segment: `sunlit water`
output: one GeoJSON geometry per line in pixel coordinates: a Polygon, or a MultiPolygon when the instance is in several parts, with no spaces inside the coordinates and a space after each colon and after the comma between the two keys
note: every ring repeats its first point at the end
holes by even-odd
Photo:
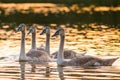
{"type": "Polygon", "coordinates": [[[85,69],[78,66],[72,66],[62,67],[58,67],[56,64],[56,62],[49,62],[47,66],[42,64],[36,64],[35,63],[36,67],[33,67],[30,63],[26,62],[19,62],[17,61],[19,56],[19,54],[17,55],[11,55],[7,57],[1,57],[0,64],[0,80],[120,80],[120,69],[119,64],[120,60],[116,61],[113,65],[114,66],[108,66],[92,67],[88,68],[90,69],[85,69]]]}
{"type": "MultiPolygon", "coordinates": [[[[9,32],[13,34],[6,40],[0,40],[0,80],[43,80],[86,80],[120,80],[120,59],[115,62],[112,66],[106,66],[94,67],[89,69],[85,69],[77,66],[59,67],[56,66],[56,62],[49,62],[49,66],[46,66],[42,64],[36,64],[36,68],[32,67],[30,63],[21,63],[17,62],[19,56],[20,46],[20,33],[9,32]]],[[[99,57],[113,57],[120,56],[120,52],[119,47],[120,49],[119,39],[120,34],[119,30],[115,29],[110,29],[99,31],[84,30],[78,31],[77,29],[67,28],[66,31],[66,36],[65,49],[70,49],[75,51],[79,53],[87,52],[88,55],[91,55],[99,57]],[[84,37],[86,36],[87,38],[84,37]]],[[[51,38],[51,46],[50,44],[51,49],[51,53],[56,51],[57,49],[58,51],[59,43],[59,38],[51,38]]],[[[39,36],[41,35],[37,35],[37,46],[40,46],[40,44],[44,44],[45,42],[45,35],[39,36]]],[[[29,36],[26,36],[26,52],[29,51],[29,50],[31,46],[31,39],[30,41],[31,35],[27,35],[29,36]]],[[[55,30],[51,30],[51,33],[55,32],[55,30]]],[[[2,39],[5,36],[1,36],[2,39]]],[[[0,33],[3,35],[5,35],[1,33],[3,32],[0,33]]],[[[40,32],[39,30],[38,34],[40,32]]]]}
{"type": "Polygon", "coordinates": [[[85,69],[78,67],[63,67],[49,66],[49,68],[45,66],[38,64],[37,63],[36,68],[32,68],[30,64],[22,62],[21,63],[17,62],[0,62],[0,79],[3,80],[120,80],[120,69],[119,67],[111,66],[106,66],[108,67],[102,66],[98,68],[95,68],[85,69]]]}

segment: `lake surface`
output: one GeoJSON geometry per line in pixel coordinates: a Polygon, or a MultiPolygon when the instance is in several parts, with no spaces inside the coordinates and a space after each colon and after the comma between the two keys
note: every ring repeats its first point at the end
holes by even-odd
{"type": "Polygon", "coordinates": [[[36,68],[32,68],[30,65],[30,64],[22,62],[21,63],[17,62],[0,62],[1,66],[0,64],[0,79],[3,80],[120,80],[120,67],[114,66],[106,66],[108,67],[102,66],[98,68],[85,69],[77,67],[58,67],[51,65],[53,66],[49,66],[49,70],[48,67],[46,70],[46,66],[45,66],[38,64],[37,63],[36,68]]]}
{"type": "MultiPolygon", "coordinates": [[[[36,68],[32,68],[30,63],[20,63],[15,60],[18,60],[20,48],[20,33],[15,33],[15,32],[11,30],[12,31],[1,30],[0,33],[1,33],[0,48],[0,79],[3,80],[120,80],[120,59],[117,60],[113,65],[114,66],[105,66],[95,67],[88,69],[84,69],[80,67],[75,66],[71,67],[72,66],[64,67],[58,67],[56,66],[56,62],[52,62],[48,63],[51,65],[47,66],[40,64],[36,64],[36,68]]],[[[120,34],[119,29],[112,28],[108,28],[108,26],[102,25],[101,24],[102,30],[99,30],[94,24],[90,24],[91,27],[93,27],[93,29],[89,28],[84,28],[83,30],[79,30],[76,28],[63,28],[66,30],[65,49],[70,49],[75,51],[79,53],[78,54],[86,52],[89,55],[100,57],[106,57],[116,57],[120,56],[120,46],[119,42],[120,38],[120,34]]],[[[59,44],[59,37],[55,38],[51,38],[51,46],[50,44],[51,49],[51,53],[57,50],[58,50],[59,44]]],[[[41,28],[39,24],[38,26],[37,35],[37,44],[38,48],[41,44],[45,44],[45,35],[40,36],[39,33],[40,32],[42,27],[41,28]]],[[[29,51],[29,50],[31,46],[31,35],[27,35],[26,38],[26,52],[29,51]]],[[[55,29],[51,29],[51,33],[52,35],[55,31],[55,29]]],[[[4,29],[7,26],[3,26],[4,29]]]]}

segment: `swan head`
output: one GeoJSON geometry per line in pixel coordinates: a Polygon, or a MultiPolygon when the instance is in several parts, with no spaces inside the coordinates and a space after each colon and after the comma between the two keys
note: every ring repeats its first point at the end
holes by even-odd
{"type": "Polygon", "coordinates": [[[46,33],[46,34],[50,34],[50,27],[47,26],[43,28],[41,33],[39,34],[42,35],[46,33]]]}
{"type": "Polygon", "coordinates": [[[24,24],[20,24],[17,29],[16,32],[23,31],[25,31],[25,27],[26,25],[24,24]]]}
{"type": "Polygon", "coordinates": [[[26,34],[35,33],[36,28],[34,27],[36,26],[31,26],[28,33],[26,34]]]}
{"type": "Polygon", "coordinates": [[[52,37],[60,35],[60,36],[64,36],[65,34],[65,33],[64,29],[61,28],[57,30],[52,36],[52,37]]]}

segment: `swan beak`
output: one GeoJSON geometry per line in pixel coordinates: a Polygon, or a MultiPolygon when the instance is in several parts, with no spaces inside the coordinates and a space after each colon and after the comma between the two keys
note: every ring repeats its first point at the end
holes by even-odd
{"type": "Polygon", "coordinates": [[[32,30],[31,28],[27,34],[28,34],[28,35],[34,31],[32,30]]]}
{"type": "Polygon", "coordinates": [[[52,37],[55,37],[55,34],[53,34],[52,37]]]}
{"type": "Polygon", "coordinates": [[[19,28],[15,31],[18,32],[21,30],[21,27],[17,27],[19,28]]]}
{"type": "Polygon", "coordinates": [[[59,31],[57,31],[51,36],[54,37],[59,35],[59,31]]]}
{"type": "Polygon", "coordinates": [[[46,29],[43,29],[41,33],[39,34],[42,35],[45,33],[46,33],[46,29]]]}

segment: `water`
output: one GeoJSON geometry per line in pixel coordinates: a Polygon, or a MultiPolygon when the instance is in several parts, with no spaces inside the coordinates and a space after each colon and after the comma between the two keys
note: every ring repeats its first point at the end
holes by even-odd
{"type": "Polygon", "coordinates": [[[46,69],[46,66],[43,66],[39,64],[36,65],[36,68],[33,68],[36,70],[32,70],[32,66],[31,68],[30,64],[24,62],[18,63],[20,62],[0,62],[1,66],[0,64],[0,79],[3,80],[120,80],[120,68],[115,66],[106,66],[108,67],[102,66],[98,68],[85,69],[77,67],[61,67],[53,66],[49,66],[49,69],[46,69]]]}
{"type": "MultiPolygon", "coordinates": [[[[93,67],[89,69],[85,69],[77,66],[70,67],[72,66],[62,67],[57,67],[56,62],[50,62],[48,67],[42,64],[36,64],[36,69],[35,67],[31,67],[31,64],[26,62],[27,63],[20,63],[15,60],[18,60],[20,48],[20,33],[14,33],[14,31],[10,31],[6,32],[5,30],[1,30],[0,32],[2,36],[1,35],[0,46],[0,79],[3,80],[47,80],[91,80],[120,80],[120,60],[118,60],[112,65],[114,66],[107,66],[93,67]],[[6,40],[4,40],[4,38],[5,36],[6,40]]],[[[94,30],[88,29],[78,30],[74,28],[65,28],[66,32],[65,47],[65,49],[70,49],[75,51],[79,53],[79,54],[87,51],[87,54],[90,55],[100,57],[115,57],[120,56],[120,53],[119,46],[120,48],[119,39],[120,34],[119,29],[112,28],[108,28],[108,26],[104,25],[100,25],[103,27],[102,30],[97,29],[94,24],[88,24],[92,27],[95,27],[94,30]]],[[[59,37],[57,38],[51,38],[51,46],[50,44],[51,49],[51,53],[56,51],[57,49],[58,51],[59,41],[59,37]]],[[[39,33],[42,30],[38,28],[37,35],[37,46],[40,46],[40,44],[44,44],[45,42],[45,35],[40,36],[39,33]]],[[[31,35],[27,35],[26,38],[26,52],[29,51],[29,50],[31,46],[31,35]]],[[[51,34],[52,34],[56,31],[53,29],[51,29],[51,34]]]]}

